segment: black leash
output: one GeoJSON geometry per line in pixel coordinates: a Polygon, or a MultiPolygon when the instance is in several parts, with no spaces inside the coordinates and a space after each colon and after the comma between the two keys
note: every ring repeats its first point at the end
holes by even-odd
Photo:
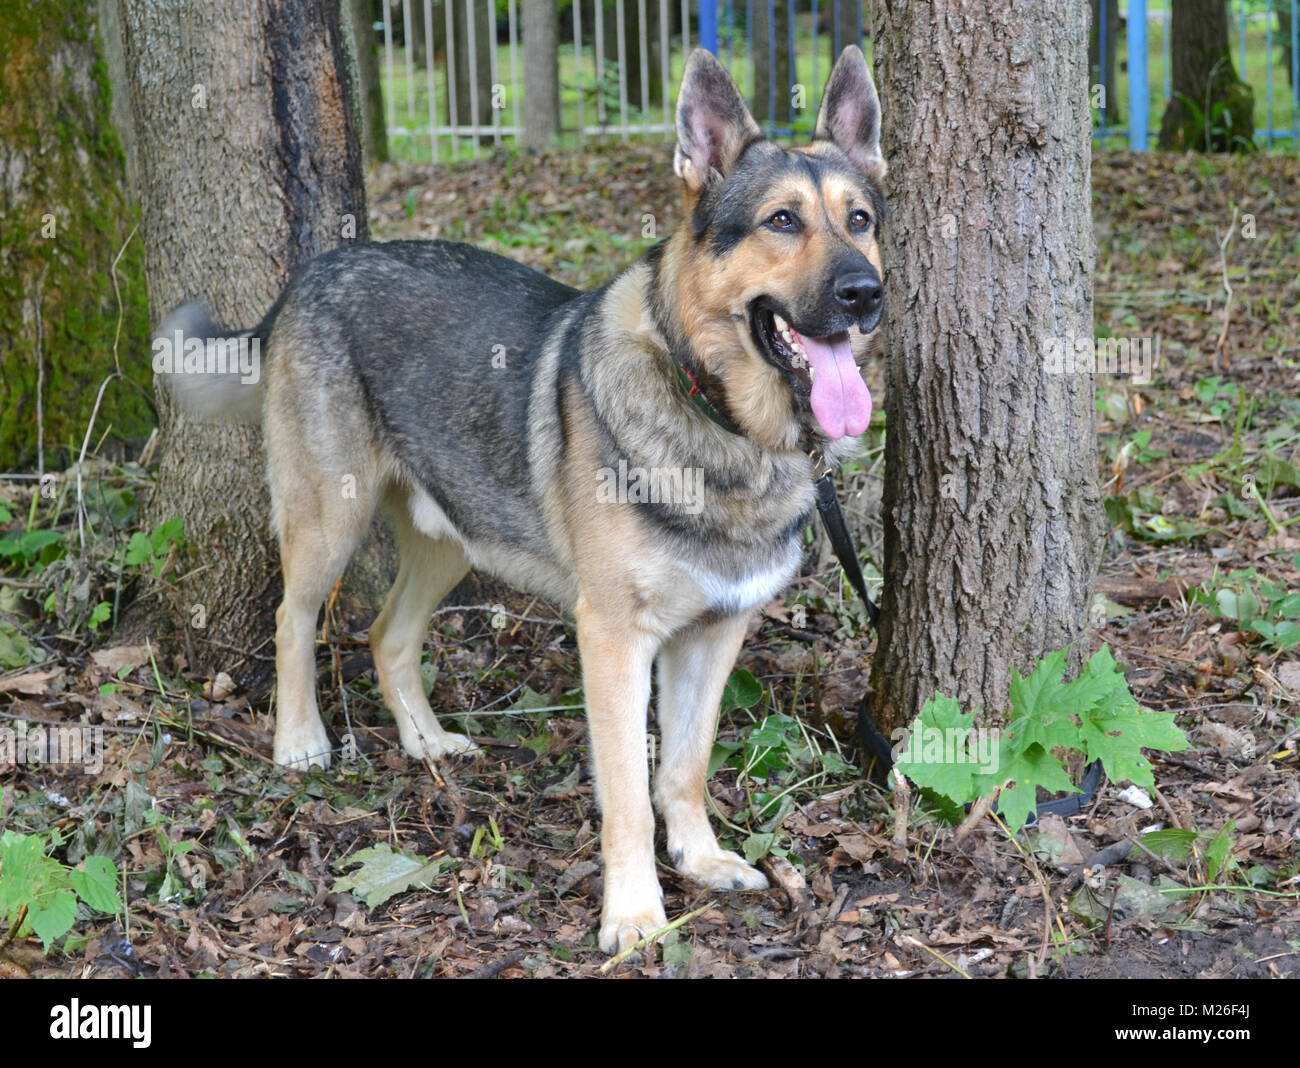
{"type": "MultiPolygon", "coordinates": [[[[830,469],[818,451],[810,453],[816,467],[821,466],[822,472],[815,483],[817,505],[837,559],[855,590],[865,603],[872,627],[878,626],[879,609],[868,594],[860,563],[837,496],[830,469]]],[[[1044,815],[1070,816],[1078,813],[1094,799],[1104,773],[1100,761],[1095,761],[1086,768],[1081,785],[1081,792],[1062,798],[1039,803],[1026,825],[1031,825],[1044,815]]],[[[869,713],[869,694],[864,694],[859,708],[858,731],[865,746],[887,772],[894,766],[892,748],[869,713]]]]}

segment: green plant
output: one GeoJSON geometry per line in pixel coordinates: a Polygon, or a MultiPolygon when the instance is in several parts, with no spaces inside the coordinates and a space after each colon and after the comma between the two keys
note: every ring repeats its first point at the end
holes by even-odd
{"type": "Polygon", "coordinates": [[[1089,661],[1077,679],[1064,683],[1065,650],[1046,656],[1028,678],[1022,678],[1014,671],[1009,691],[1010,717],[1005,729],[974,728],[976,713],[963,713],[957,701],[940,694],[927,702],[909,730],[904,752],[897,757],[894,770],[951,805],[966,805],[1000,787],[999,811],[1011,830],[1019,831],[1035,808],[1038,787],[1054,792],[1077,792],[1057,751],[1081,754],[1086,761],[1100,760],[1111,781],[1128,780],[1149,789],[1155,786],[1151,766],[1141,752],[1141,748],[1172,751],[1189,747],[1172,714],[1143,711],[1105,645],[1089,661]]]}
{"type": "Polygon", "coordinates": [[[0,914],[6,929],[18,938],[34,932],[40,938],[47,953],[55,941],[68,933],[75,921],[78,900],[94,910],[105,913],[118,913],[123,907],[117,888],[119,875],[111,859],[97,855],[86,857],[81,868],[70,868],[47,853],[62,846],[64,840],[56,829],[51,831],[49,841],[42,835],[21,835],[9,829],[0,834],[0,914]]]}
{"type": "Polygon", "coordinates": [[[1194,600],[1207,606],[1213,615],[1234,622],[1238,630],[1261,636],[1264,647],[1277,652],[1286,652],[1300,645],[1300,593],[1289,590],[1285,584],[1268,579],[1252,569],[1232,570],[1224,577],[1215,574],[1194,592],[1194,600]]]}
{"type": "Polygon", "coordinates": [[[135,532],[128,542],[124,559],[125,565],[151,569],[155,578],[160,578],[173,547],[178,551],[184,548],[184,523],[180,516],[158,524],[149,533],[135,532]]]}
{"type": "MultiPolygon", "coordinates": [[[[774,711],[743,731],[739,740],[716,740],[708,770],[709,778],[725,765],[736,770],[746,793],[748,812],[736,818],[746,821],[749,827],[731,826],[746,835],[740,847],[751,864],[769,853],[784,857],[789,853],[780,843],[779,828],[795,807],[795,792],[828,775],[841,775],[852,767],[837,751],[824,749],[798,717],[774,711]]],[[[722,702],[722,713],[752,709],[763,697],[762,687],[747,670],[737,668],[728,679],[722,702]]]]}

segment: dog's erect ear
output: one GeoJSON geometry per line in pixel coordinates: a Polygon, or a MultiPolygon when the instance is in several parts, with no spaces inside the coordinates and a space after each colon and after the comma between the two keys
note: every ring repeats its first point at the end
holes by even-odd
{"type": "Polygon", "coordinates": [[[712,182],[726,177],[746,144],[762,135],[732,79],[715,57],[705,49],[697,49],[689,56],[678,98],[676,115],[677,145],[675,153],[675,171],[692,191],[698,192],[712,182]]]}
{"type": "Polygon", "coordinates": [[[814,135],[815,139],[832,141],[844,150],[858,167],[875,179],[883,178],[886,167],[880,148],[881,111],[876,89],[863,53],[855,44],[845,48],[833,69],[825,87],[814,135]]]}

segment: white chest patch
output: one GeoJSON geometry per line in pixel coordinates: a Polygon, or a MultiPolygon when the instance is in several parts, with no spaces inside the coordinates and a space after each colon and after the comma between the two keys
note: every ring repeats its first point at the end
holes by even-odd
{"type": "Polygon", "coordinates": [[[463,543],[463,539],[442,510],[428,493],[418,486],[411,489],[409,500],[409,509],[412,522],[416,529],[430,538],[437,540],[449,538],[463,543]]]}
{"type": "Polygon", "coordinates": [[[797,569],[798,557],[798,545],[792,545],[793,551],[787,560],[766,570],[750,572],[737,577],[724,576],[701,568],[691,569],[690,576],[704,594],[710,610],[725,615],[746,612],[767,603],[790,583],[797,569]]]}

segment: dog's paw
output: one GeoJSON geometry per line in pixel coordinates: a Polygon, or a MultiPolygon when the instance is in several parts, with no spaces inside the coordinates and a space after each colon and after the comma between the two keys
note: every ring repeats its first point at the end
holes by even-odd
{"type": "Polygon", "coordinates": [[[411,738],[403,738],[403,750],[409,756],[417,760],[437,760],[449,756],[466,756],[475,757],[483,754],[481,748],[466,736],[447,732],[441,732],[437,735],[421,733],[411,738]]]}
{"type": "Polygon", "coordinates": [[[666,926],[667,918],[662,906],[657,906],[638,915],[632,916],[611,915],[603,917],[599,937],[600,950],[611,956],[630,948],[643,938],[666,926]]]}
{"type": "Polygon", "coordinates": [[[719,849],[714,853],[701,856],[683,856],[676,859],[676,867],[679,873],[704,886],[724,890],[765,890],[769,885],[767,878],[757,869],[746,862],[736,853],[719,849]]]}
{"type": "Polygon", "coordinates": [[[328,769],[331,762],[331,746],[323,725],[318,722],[314,728],[310,727],[293,730],[276,730],[272,756],[277,764],[299,771],[305,771],[312,767],[328,769]]]}

